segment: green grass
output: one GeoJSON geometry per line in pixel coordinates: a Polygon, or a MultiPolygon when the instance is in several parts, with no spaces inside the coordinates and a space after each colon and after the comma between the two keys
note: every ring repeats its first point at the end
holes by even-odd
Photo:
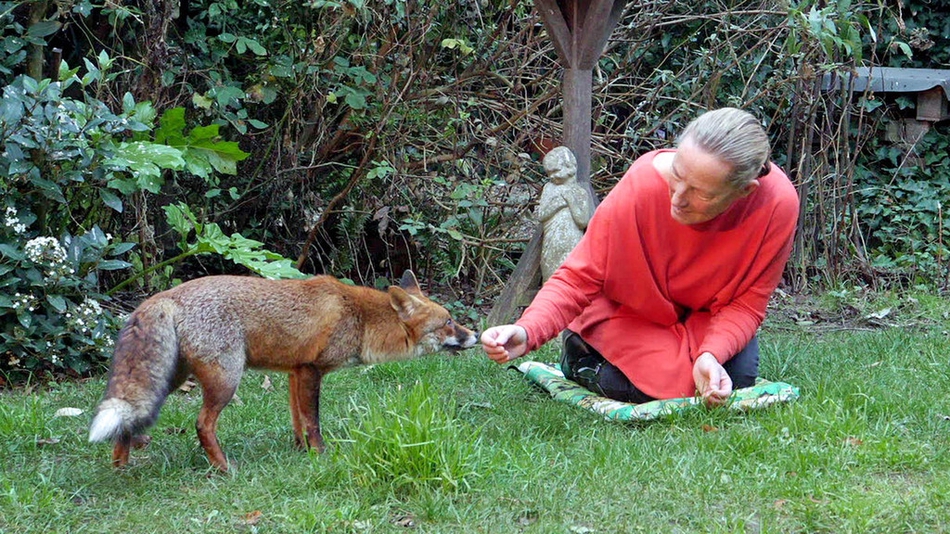
{"type": "MultiPolygon", "coordinates": [[[[762,376],[800,386],[799,401],[745,414],[724,410],[697,409],[648,424],[611,423],[583,410],[555,402],[516,372],[491,363],[477,352],[339,371],[325,379],[322,419],[328,450],[322,455],[303,453],[292,446],[285,377],[278,373],[247,372],[235,402],[223,413],[218,436],[235,469],[228,476],[211,472],[192,429],[200,402],[200,390],[172,394],[162,412],[148,448],[134,451],[128,469],[112,470],[109,445],[86,443],[87,424],[104,388],[104,378],[43,387],[32,393],[0,392],[0,532],[516,532],[536,533],[695,532],[950,532],[950,415],[947,307],[927,300],[927,321],[915,314],[913,327],[821,331],[770,320],[762,331],[762,376]],[[64,406],[86,411],[79,417],[53,417],[64,406]]],[[[549,345],[535,357],[555,360],[556,348],[549,345]]]]}

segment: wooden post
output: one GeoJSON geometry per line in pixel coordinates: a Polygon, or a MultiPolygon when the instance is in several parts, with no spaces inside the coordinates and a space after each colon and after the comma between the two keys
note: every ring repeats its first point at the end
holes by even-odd
{"type": "Polygon", "coordinates": [[[591,150],[592,128],[591,122],[592,110],[592,70],[569,68],[565,68],[562,86],[564,118],[562,145],[568,147],[574,154],[577,164],[576,174],[578,183],[586,188],[591,198],[591,206],[597,206],[598,199],[591,184],[591,150]]]}
{"type": "MultiPolygon", "coordinates": [[[[563,138],[561,144],[572,150],[577,162],[576,180],[588,190],[594,207],[599,201],[591,185],[592,91],[592,71],[602,53],[611,33],[619,21],[627,0],[535,0],[535,5],[543,21],[564,70],[562,81],[563,115],[563,138]]],[[[540,263],[541,231],[539,225],[507,284],[488,317],[489,326],[512,321],[525,294],[539,277],[540,263]]]]}

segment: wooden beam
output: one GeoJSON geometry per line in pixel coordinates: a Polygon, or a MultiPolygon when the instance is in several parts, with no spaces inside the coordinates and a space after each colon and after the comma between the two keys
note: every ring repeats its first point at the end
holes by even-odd
{"type": "Polygon", "coordinates": [[[578,42],[578,48],[574,54],[577,68],[593,69],[600,57],[610,36],[620,19],[626,4],[626,0],[593,0],[588,10],[581,30],[582,34],[578,42]]]}
{"type": "Polygon", "coordinates": [[[522,297],[535,285],[539,278],[540,270],[542,231],[540,223],[526,246],[518,263],[501,294],[497,299],[487,318],[487,325],[492,326],[511,323],[518,318],[518,309],[522,304],[522,297]]]}
{"type": "Polygon", "coordinates": [[[551,39],[558,56],[565,66],[570,66],[573,62],[572,32],[562,11],[556,0],[535,0],[535,5],[541,17],[545,27],[551,39]]]}

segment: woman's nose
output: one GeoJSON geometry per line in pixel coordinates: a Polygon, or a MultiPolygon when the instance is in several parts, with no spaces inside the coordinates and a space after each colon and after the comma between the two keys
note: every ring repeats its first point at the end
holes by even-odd
{"type": "Polygon", "coordinates": [[[678,207],[684,207],[688,205],[688,201],[686,193],[685,188],[681,187],[674,187],[676,186],[670,188],[671,200],[671,204],[678,207]]]}

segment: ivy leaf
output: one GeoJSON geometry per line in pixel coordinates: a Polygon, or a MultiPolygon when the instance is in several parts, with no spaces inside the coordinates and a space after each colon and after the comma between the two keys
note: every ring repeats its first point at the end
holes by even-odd
{"type": "Polygon", "coordinates": [[[355,92],[351,92],[345,96],[345,100],[348,105],[355,110],[360,110],[366,108],[366,98],[361,94],[355,92]]]}
{"type": "Polygon", "coordinates": [[[264,56],[268,54],[265,48],[259,44],[256,40],[245,38],[244,41],[251,52],[258,56],[264,56]]]}
{"type": "Polygon", "coordinates": [[[192,101],[195,106],[202,109],[210,109],[214,101],[211,99],[201,94],[195,93],[192,97],[192,101]]]}
{"type": "Polygon", "coordinates": [[[34,38],[44,38],[58,31],[62,25],[59,21],[47,20],[45,21],[41,21],[31,25],[27,31],[27,37],[34,38]]]}
{"type": "Polygon", "coordinates": [[[224,107],[228,106],[231,101],[233,100],[237,101],[245,98],[246,94],[241,88],[230,86],[218,86],[211,91],[219,106],[224,107]]]}

